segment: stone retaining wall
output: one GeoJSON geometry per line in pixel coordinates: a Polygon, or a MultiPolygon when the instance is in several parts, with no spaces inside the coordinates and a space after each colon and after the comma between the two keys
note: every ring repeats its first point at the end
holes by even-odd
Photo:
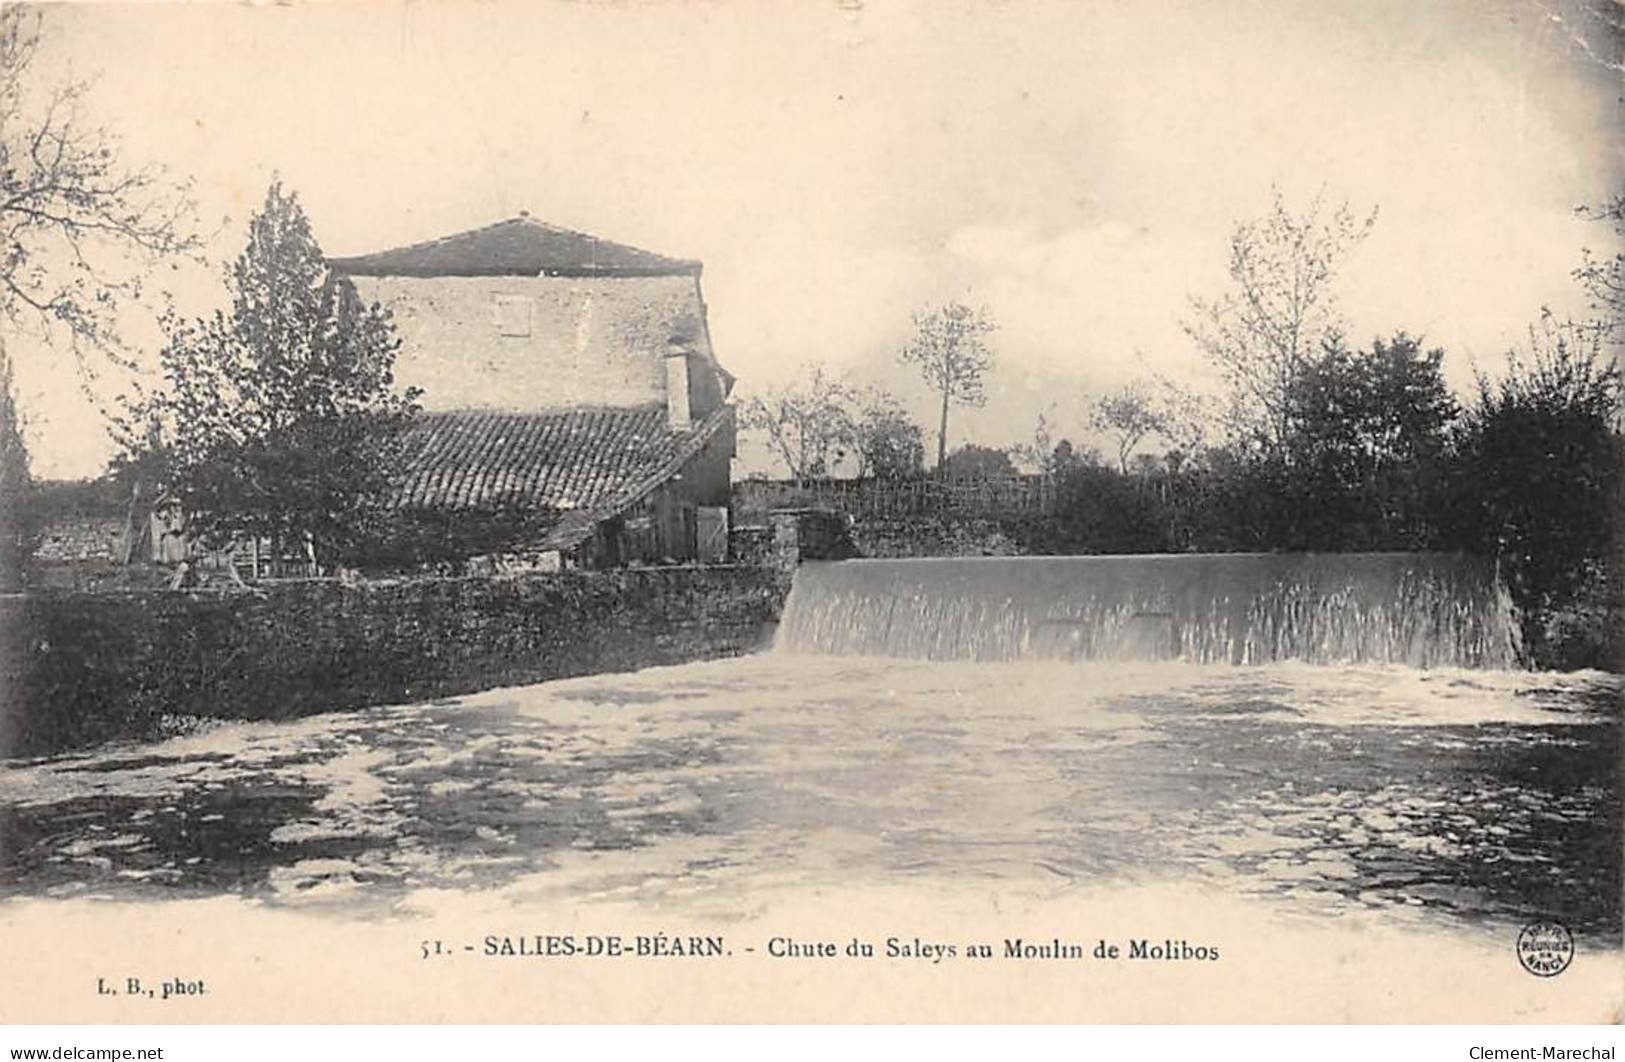
{"type": "Polygon", "coordinates": [[[748,653],[767,646],[787,588],[784,572],[767,567],[717,566],[542,574],[503,578],[423,579],[350,585],[328,579],[269,584],[256,591],[47,593],[0,597],[0,755],[43,753],[117,737],[150,737],[175,717],[274,719],[367,705],[412,701],[500,686],[748,653]]]}

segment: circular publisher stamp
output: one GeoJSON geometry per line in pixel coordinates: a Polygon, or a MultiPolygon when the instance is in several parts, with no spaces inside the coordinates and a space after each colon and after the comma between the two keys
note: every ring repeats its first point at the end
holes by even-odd
{"type": "Polygon", "coordinates": [[[1572,961],[1574,950],[1573,936],[1567,928],[1556,921],[1531,922],[1521,929],[1517,942],[1517,954],[1520,963],[1530,974],[1541,977],[1554,977],[1566,970],[1572,961]]]}

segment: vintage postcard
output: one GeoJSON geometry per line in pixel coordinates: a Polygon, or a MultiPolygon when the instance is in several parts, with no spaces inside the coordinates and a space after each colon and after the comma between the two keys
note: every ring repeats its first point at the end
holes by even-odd
{"type": "Polygon", "coordinates": [[[0,23],[0,1017],[8,1023],[1058,1022],[1617,1023],[1625,1000],[1620,785],[1622,551],[1622,11],[1612,0],[1013,2],[879,0],[367,3],[5,4],[0,23]]]}

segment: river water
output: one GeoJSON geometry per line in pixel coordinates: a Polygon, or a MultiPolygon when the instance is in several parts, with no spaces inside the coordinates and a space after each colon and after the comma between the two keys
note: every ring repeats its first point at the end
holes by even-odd
{"type": "Polygon", "coordinates": [[[1617,947],[1621,929],[1618,677],[1383,665],[1207,665],[1169,661],[930,661],[781,652],[275,723],[227,723],[163,742],[117,746],[0,766],[0,891],[12,896],[156,899],[234,895],[273,907],[318,907],[384,914],[420,890],[489,890],[524,881],[577,901],[623,899],[678,910],[720,897],[838,888],[1143,886],[1193,883],[1318,919],[1350,915],[1496,935],[1534,919],[1566,922],[1584,946],[1617,947]]]}

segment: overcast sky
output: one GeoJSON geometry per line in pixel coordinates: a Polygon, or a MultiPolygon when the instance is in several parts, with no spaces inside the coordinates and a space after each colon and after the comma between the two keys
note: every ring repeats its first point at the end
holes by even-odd
{"type": "MultiPolygon", "coordinates": [[[[1451,380],[1466,383],[1472,362],[1493,367],[1544,304],[1571,308],[1580,247],[1611,248],[1609,231],[1572,213],[1620,188],[1618,40],[1606,37],[1581,1],[1129,3],[812,1],[796,3],[611,3],[87,6],[49,9],[40,76],[98,75],[88,108],[122,135],[128,155],[195,178],[217,263],[231,259],[274,171],[299,193],[329,254],[361,253],[470,228],[518,213],[676,256],[700,258],[718,358],[740,378],[740,393],[780,384],[812,357],[905,391],[929,425],[931,400],[894,362],[914,308],[954,296],[985,305],[1001,325],[989,407],[958,418],[953,440],[1003,445],[1028,437],[1038,413],[1053,402],[1064,429],[1090,394],[1153,368],[1184,376],[1200,366],[1178,323],[1188,294],[1219,290],[1229,227],[1267,208],[1272,181],[1297,204],[1321,190],[1381,219],[1346,268],[1340,301],[1358,339],[1404,327],[1447,349],[1451,380]]],[[[95,474],[110,449],[69,374],[24,351],[18,371],[39,475],[95,474]]],[[[217,270],[171,274],[183,308],[201,310],[223,297],[217,270]]]]}

